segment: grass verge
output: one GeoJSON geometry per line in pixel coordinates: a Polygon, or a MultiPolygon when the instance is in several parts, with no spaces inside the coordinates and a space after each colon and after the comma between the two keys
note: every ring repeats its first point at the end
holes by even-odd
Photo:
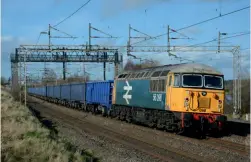
{"type": "Polygon", "coordinates": [[[56,130],[52,128],[48,129],[44,125],[40,123],[39,119],[32,115],[32,112],[26,107],[15,101],[9,93],[2,90],[1,97],[1,103],[2,101],[1,110],[2,114],[1,119],[2,124],[1,149],[1,160],[9,162],[20,161],[34,161],[38,162],[42,161],[55,162],[68,162],[79,161],[83,162],[92,161],[98,161],[98,159],[94,158],[92,154],[78,149],[65,139],[57,137],[56,130]]]}

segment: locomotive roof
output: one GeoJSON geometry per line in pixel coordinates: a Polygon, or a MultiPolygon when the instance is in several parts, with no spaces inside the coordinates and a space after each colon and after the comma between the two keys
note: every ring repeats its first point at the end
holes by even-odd
{"type": "Polygon", "coordinates": [[[126,71],[125,73],[139,72],[150,71],[162,71],[169,70],[169,72],[178,73],[202,73],[207,74],[224,75],[221,72],[210,66],[204,64],[194,63],[183,63],[181,64],[172,64],[160,66],[148,68],[140,69],[141,70],[126,71]]]}
{"type": "Polygon", "coordinates": [[[209,74],[224,75],[221,72],[210,66],[203,64],[194,63],[190,63],[188,64],[184,64],[177,66],[170,70],[171,72],[176,73],[202,73],[209,74]]]}

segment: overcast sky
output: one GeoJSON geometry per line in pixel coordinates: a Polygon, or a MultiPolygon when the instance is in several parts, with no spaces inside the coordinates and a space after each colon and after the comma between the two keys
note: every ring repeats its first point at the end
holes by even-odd
{"type": "MultiPolygon", "coordinates": [[[[105,39],[93,40],[92,44],[113,45],[126,45],[128,38],[128,26],[130,23],[133,28],[153,36],[166,33],[168,24],[173,29],[177,29],[226,13],[245,7],[250,5],[248,0],[191,0],[187,1],[181,0],[92,0],[89,4],[82,9],[69,19],[56,28],[77,37],[75,40],[69,39],[64,40],[60,39],[52,40],[52,44],[85,44],[88,40],[88,24],[91,23],[94,27],[119,38],[113,40],[105,39]]],[[[2,62],[2,76],[9,77],[11,73],[9,55],[17,47],[21,44],[35,44],[41,31],[48,29],[48,24],[54,25],[69,15],[87,1],[85,0],[45,0],[41,1],[27,0],[18,1],[10,0],[2,0],[2,34],[1,38],[2,48],[1,54],[2,62]]],[[[250,11],[247,9],[206,23],[182,30],[179,32],[193,39],[185,40],[187,39],[172,40],[170,45],[191,45],[208,41],[217,38],[219,31],[229,34],[225,37],[236,35],[250,31],[250,11]]],[[[226,79],[232,79],[232,53],[217,54],[214,52],[192,53],[194,52],[185,53],[179,52],[178,56],[213,66],[224,73],[226,79]]],[[[134,53],[137,57],[159,60],[162,64],[179,63],[180,61],[170,57],[165,53],[134,53]]],[[[250,35],[243,36],[222,40],[222,45],[238,45],[243,49],[249,48],[250,44],[250,35]]],[[[102,64],[85,63],[87,72],[91,73],[91,79],[103,79],[102,64]]],[[[249,50],[241,50],[242,58],[242,69],[249,69],[250,63],[249,50]]],[[[74,64],[72,63],[67,65],[67,72],[71,74],[83,72],[83,64],[74,64]]],[[[28,72],[36,75],[40,74],[44,64],[29,63],[28,72]]],[[[167,45],[166,35],[156,40],[152,41],[148,41],[140,45],[167,45]]],[[[62,64],[52,64],[48,63],[47,66],[55,70],[59,77],[62,76],[62,64]]],[[[109,64],[107,69],[108,79],[113,79],[113,65],[109,64]]],[[[44,44],[48,43],[48,38],[45,34],[40,36],[39,44],[44,44]]],[[[217,41],[215,41],[204,45],[217,46],[217,41]]],[[[171,37],[181,37],[181,35],[171,33],[171,37]]],[[[52,35],[57,36],[62,34],[53,31],[52,35]]],[[[132,32],[132,36],[143,36],[136,33],[132,32]]],[[[94,32],[93,32],[94,36],[103,36],[94,32]]],[[[124,61],[129,59],[124,55],[124,61]]]]}

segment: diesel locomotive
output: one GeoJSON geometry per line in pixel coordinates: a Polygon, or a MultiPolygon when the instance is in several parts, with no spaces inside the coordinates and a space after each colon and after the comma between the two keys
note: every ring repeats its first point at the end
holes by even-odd
{"type": "Polygon", "coordinates": [[[130,71],[126,71],[114,78],[114,81],[106,81],[68,84],[52,86],[36,87],[32,87],[28,88],[28,93],[46,100],[68,106],[95,113],[100,113],[104,116],[116,117],[121,120],[125,120],[128,122],[138,122],[146,125],[180,133],[186,130],[200,132],[204,134],[210,131],[222,131],[227,120],[226,116],[223,115],[224,109],[224,75],[212,67],[202,64],[186,63],[184,64],[166,65],[162,66],[130,71]]]}
{"type": "Polygon", "coordinates": [[[227,119],[223,114],[224,109],[223,105],[224,101],[224,77],[222,73],[207,65],[190,63],[192,64],[183,64],[169,65],[133,71],[124,72],[124,73],[115,78],[114,84],[112,106],[110,114],[112,116],[119,116],[120,119],[130,121],[135,120],[148,125],[151,127],[157,127],[172,131],[182,132],[186,129],[191,130],[205,132],[209,130],[222,130],[227,119]]]}

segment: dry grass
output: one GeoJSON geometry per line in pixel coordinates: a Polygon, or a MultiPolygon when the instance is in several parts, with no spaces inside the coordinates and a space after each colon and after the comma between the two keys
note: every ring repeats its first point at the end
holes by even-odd
{"type": "Polygon", "coordinates": [[[42,161],[57,162],[80,161],[86,161],[86,156],[81,155],[79,151],[71,151],[67,149],[67,144],[62,141],[64,140],[52,140],[49,135],[50,131],[42,126],[38,119],[34,117],[28,109],[19,103],[14,100],[9,93],[2,91],[1,98],[2,103],[1,107],[2,117],[1,119],[2,123],[2,138],[1,142],[2,150],[2,158],[1,156],[2,161],[14,162],[15,161],[34,161],[38,162],[42,161]]]}

